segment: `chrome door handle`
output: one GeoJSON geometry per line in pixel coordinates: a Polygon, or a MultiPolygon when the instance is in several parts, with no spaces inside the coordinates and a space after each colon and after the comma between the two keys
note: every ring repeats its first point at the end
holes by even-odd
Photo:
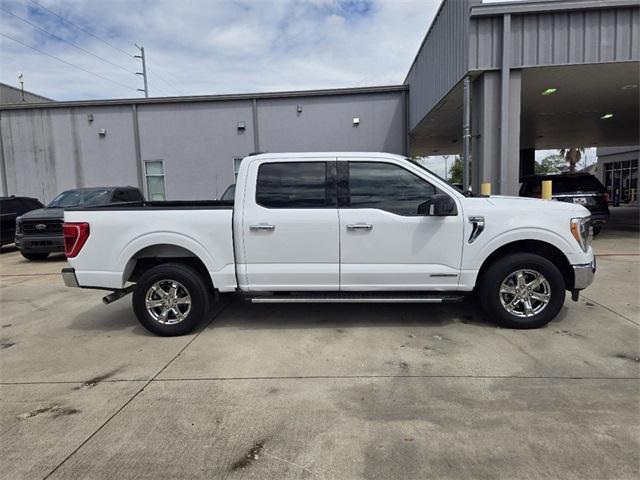
{"type": "Polygon", "coordinates": [[[370,230],[373,228],[373,224],[357,223],[355,224],[347,224],[347,229],[352,230],[370,230]]]}
{"type": "Polygon", "coordinates": [[[250,225],[250,230],[254,231],[258,231],[262,230],[267,231],[271,231],[275,230],[275,225],[268,224],[264,223],[259,223],[261,224],[250,225]]]}

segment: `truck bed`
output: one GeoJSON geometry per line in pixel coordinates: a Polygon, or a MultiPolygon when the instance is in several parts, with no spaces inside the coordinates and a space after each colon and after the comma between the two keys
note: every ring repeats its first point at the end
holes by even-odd
{"type": "Polygon", "coordinates": [[[236,285],[235,264],[232,230],[233,207],[232,202],[213,201],[168,201],[164,202],[134,202],[65,210],[64,222],[85,222],[89,224],[89,236],[84,246],[75,258],[70,258],[69,263],[75,268],[78,281],[81,286],[119,289],[123,288],[138,258],[193,256],[200,259],[211,276],[214,285],[222,291],[233,291],[236,285]]]}

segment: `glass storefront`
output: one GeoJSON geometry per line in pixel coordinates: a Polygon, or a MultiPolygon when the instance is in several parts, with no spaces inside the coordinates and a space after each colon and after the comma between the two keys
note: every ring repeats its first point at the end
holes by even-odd
{"type": "Polygon", "coordinates": [[[638,159],[625,161],[605,163],[604,168],[604,185],[609,196],[609,201],[616,203],[616,196],[619,203],[627,203],[638,198],[638,159]]]}

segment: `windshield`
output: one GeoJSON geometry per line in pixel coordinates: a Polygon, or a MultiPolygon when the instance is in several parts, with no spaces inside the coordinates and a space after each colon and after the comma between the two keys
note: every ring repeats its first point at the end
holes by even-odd
{"type": "Polygon", "coordinates": [[[103,189],[99,190],[71,190],[63,192],[48,204],[48,208],[67,208],[81,206],[89,206],[107,203],[109,199],[111,191],[107,189],[103,189]]]}
{"type": "Polygon", "coordinates": [[[440,180],[444,182],[462,194],[467,196],[472,195],[470,191],[465,192],[463,189],[445,179],[432,171],[417,161],[407,157],[407,160],[440,180]]]}

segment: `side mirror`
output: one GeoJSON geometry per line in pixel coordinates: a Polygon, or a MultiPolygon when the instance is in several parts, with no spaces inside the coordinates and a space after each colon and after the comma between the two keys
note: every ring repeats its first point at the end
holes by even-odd
{"type": "Polygon", "coordinates": [[[457,216],[457,208],[454,200],[446,194],[435,194],[428,200],[418,206],[418,214],[428,216],[457,216]]]}

